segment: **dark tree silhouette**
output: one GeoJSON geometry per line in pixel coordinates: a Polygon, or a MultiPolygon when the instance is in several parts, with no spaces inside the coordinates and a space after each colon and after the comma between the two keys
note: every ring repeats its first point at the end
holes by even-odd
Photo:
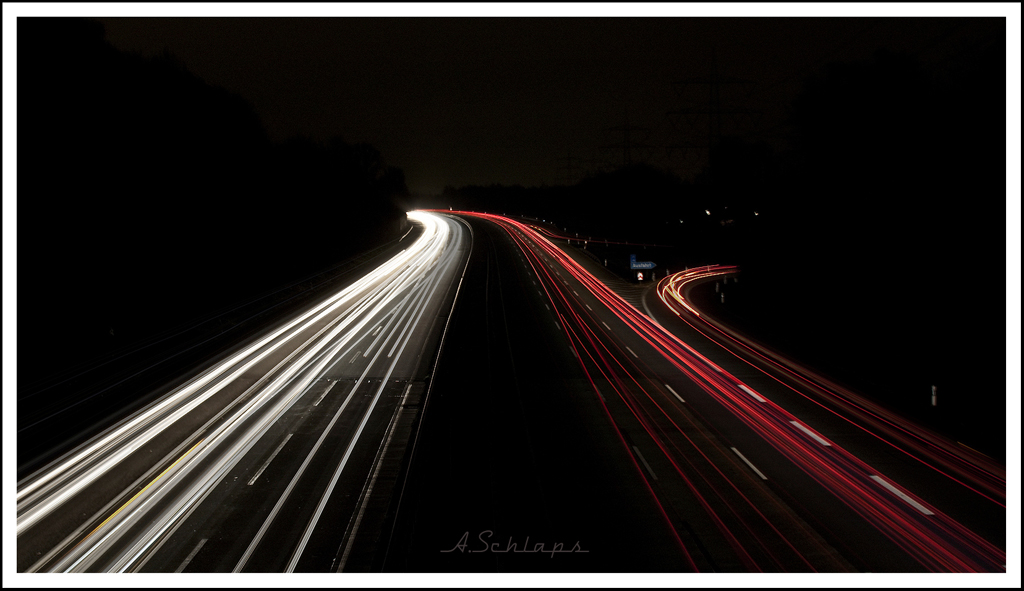
{"type": "Polygon", "coordinates": [[[125,349],[142,340],[293,281],[399,236],[404,213],[394,201],[407,193],[402,172],[389,167],[374,147],[335,139],[325,145],[303,139],[273,144],[251,106],[237,95],[205,83],[168,52],[153,59],[119,51],[106,42],[101,24],[81,18],[18,18],[18,220],[19,390],[64,369],[125,349]]]}
{"type": "MultiPolygon", "coordinates": [[[[1005,237],[1005,84],[1003,43],[995,40],[954,65],[926,65],[912,56],[880,51],[867,62],[833,65],[809,79],[793,106],[792,123],[796,145],[787,171],[752,246],[753,257],[746,266],[748,313],[771,324],[770,332],[804,344],[811,355],[839,360],[847,373],[857,375],[890,404],[927,419],[929,386],[937,383],[944,392],[945,428],[985,439],[985,421],[962,420],[978,412],[1002,415],[1003,370],[977,372],[1003,360],[1005,237]],[[984,288],[958,283],[964,270],[984,279],[984,288]],[[964,295],[967,302],[985,301],[981,309],[966,310],[950,304],[964,295]],[[977,405],[979,392],[989,393],[989,405],[977,405]]],[[[986,450],[999,456],[998,442],[986,450]]]]}

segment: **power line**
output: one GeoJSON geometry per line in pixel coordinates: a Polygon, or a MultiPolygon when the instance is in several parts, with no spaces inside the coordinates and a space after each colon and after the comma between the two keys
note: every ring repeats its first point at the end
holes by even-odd
{"type": "Polygon", "coordinates": [[[699,85],[706,86],[708,91],[707,106],[696,106],[696,101],[691,101],[691,106],[669,111],[667,115],[674,129],[685,136],[687,133],[680,124],[684,119],[688,123],[689,131],[694,131],[698,120],[707,115],[707,140],[704,146],[694,142],[675,144],[669,147],[669,156],[676,150],[682,150],[685,156],[690,150],[706,150],[706,160],[710,172],[712,154],[716,145],[720,142],[722,134],[722,115],[733,116],[733,124],[738,125],[735,115],[745,115],[752,118],[760,116],[760,111],[736,106],[723,106],[721,98],[721,85],[751,85],[752,81],[729,76],[723,76],[719,73],[715,51],[712,47],[709,68],[709,75],[684,79],[674,83],[679,98],[683,101],[687,100],[686,92],[689,88],[699,85]]]}
{"type": "Polygon", "coordinates": [[[578,178],[578,175],[574,174],[574,170],[578,170],[581,159],[572,157],[571,150],[567,152],[566,157],[557,159],[560,162],[565,162],[565,166],[559,167],[559,170],[566,170],[565,180],[567,185],[574,185],[578,178]]]}
{"type": "Polygon", "coordinates": [[[640,162],[645,162],[650,159],[654,146],[645,142],[650,135],[650,129],[631,125],[626,111],[623,125],[606,129],[606,131],[614,133],[621,133],[623,140],[617,143],[600,147],[605,150],[622,150],[623,166],[628,166],[633,163],[635,154],[639,153],[638,158],[640,162]],[[636,139],[639,134],[642,138],[636,139]]]}

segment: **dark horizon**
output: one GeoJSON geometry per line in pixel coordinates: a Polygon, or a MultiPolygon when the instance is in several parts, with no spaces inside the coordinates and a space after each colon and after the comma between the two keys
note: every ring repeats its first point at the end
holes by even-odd
{"type": "Polygon", "coordinates": [[[707,110],[720,110],[723,133],[769,144],[776,151],[788,150],[789,107],[808,78],[823,71],[828,64],[869,60],[880,50],[907,55],[930,67],[954,65],[964,54],[1002,34],[1000,19],[910,18],[573,18],[569,19],[385,18],[349,19],[98,19],[114,47],[152,57],[167,51],[207,82],[235,92],[251,103],[274,141],[301,135],[323,141],[335,136],[375,145],[404,173],[415,195],[437,195],[447,186],[502,184],[532,186],[562,184],[587,172],[620,167],[626,159],[642,160],[691,180],[706,163],[707,110]],[[718,78],[716,106],[709,103],[710,78],[718,78]]]}
{"type": "MultiPolygon", "coordinates": [[[[727,265],[730,280],[694,293],[703,310],[898,416],[1007,466],[1019,485],[1020,224],[1019,133],[1019,5],[1016,17],[939,16],[944,7],[924,6],[917,16],[637,17],[509,18],[387,16],[384,9],[360,17],[261,18],[241,9],[239,18],[10,16],[5,8],[5,25],[18,33],[4,98],[17,100],[17,137],[8,125],[5,165],[5,326],[5,397],[8,472],[21,479],[98,430],[155,399],[160,388],[215,358],[404,250],[427,224],[405,212],[419,208],[476,211],[534,221],[617,293],[633,293],[636,315],[655,318],[654,281],[687,268],[727,265]],[[655,272],[639,278],[630,260],[649,261],[655,272]]],[[[423,358],[408,354],[414,398],[433,381],[433,361],[449,370],[437,379],[455,395],[437,416],[415,489],[438,502],[451,502],[429,474],[447,467],[448,434],[489,435],[474,416],[526,391],[538,411],[583,358],[563,343],[571,328],[545,297],[570,283],[552,277],[543,293],[526,285],[555,254],[540,244],[515,251],[515,220],[441,215],[463,249],[444,260],[443,281],[461,286],[460,268],[470,294],[452,309],[457,330],[447,356],[430,357],[442,325],[423,326],[423,358]],[[473,388],[490,380],[494,397],[476,408],[473,388]]],[[[537,469],[515,454],[512,438],[538,430],[583,454],[587,422],[563,432],[543,412],[501,417],[512,481],[537,469]]],[[[559,416],[602,418],[580,405],[588,383],[575,379],[559,416]]],[[[431,540],[408,518],[400,528],[429,564],[431,540]]],[[[608,328],[602,347],[616,342],[612,307],[575,328],[608,328]]],[[[442,322],[453,289],[437,292],[429,321],[442,322]]],[[[615,474],[644,473],[626,449],[615,474]]],[[[571,497],[580,485],[564,472],[553,478],[571,497]]],[[[564,309],[586,315],[591,304],[566,298],[564,309]]],[[[465,484],[479,476],[474,459],[462,465],[465,484]]],[[[522,514],[541,514],[551,507],[534,498],[522,514]]],[[[401,387],[393,384],[387,404],[405,405],[401,387]]],[[[489,504],[450,505],[467,516],[489,504]]],[[[344,380],[363,371],[347,361],[344,380]]],[[[581,271],[572,291],[588,291],[581,271]]]]}

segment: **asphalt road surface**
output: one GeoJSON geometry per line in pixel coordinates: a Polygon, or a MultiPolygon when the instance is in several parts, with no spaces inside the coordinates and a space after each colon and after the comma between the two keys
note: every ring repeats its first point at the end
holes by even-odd
{"type": "Polygon", "coordinates": [[[467,258],[470,235],[462,222],[436,215],[415,212],[409,217],[424,227],[418,239],[384,265],[312,307],[263,333],[160,399],[22,480],[18,485],[17,556],[19,572],[331,571],[347,562],[363,560],[372,543],[355,543],[363,531],[378,529],[393,485],[424,382],[424,367],[431,365],[467,258]]]}
{"type": "MultiPolygon", "coordinates": [[[[761,387],[766,375],[745,364],[717,364],[642,313],[529,226],[497,216],[466,214],[474,225],[474,251],[463,287],[465,294],[453,314],[450,339],[436,371],[383,570],[407,571],[762,572],[1003,572],[1006,566],[996,524],[981,536],[936,505],[903,486],[917,481],[885,462],[865,462],[844,443],[874,436],[850,425],[840,433],[826,432],[802,413],[795,414],[761,387]]],[[[1000,515],[998,474],[990,483],[988,517],[1000,515]]],[[[971,513],[970,500],[958,512],[971,513]]]]}
{"type": "Polygon", "coordinates": [[[693,292],[735,277],[735,268],[711,267],[678,273],[644,289],[618,280],[586,254],[515,220],[482,214],[414,212],[423,235],[390,262],[324,301],[261,334],[151,404],[18,483],[18,571],[524,573],[1005,572],[1005,468],[910,424],[817,374],[724,326],[697,309],[693,292]]]}

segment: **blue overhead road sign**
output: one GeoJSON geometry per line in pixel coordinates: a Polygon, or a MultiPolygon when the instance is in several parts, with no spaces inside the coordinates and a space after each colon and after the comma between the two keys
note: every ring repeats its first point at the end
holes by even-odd
{"type": "Polygon", "coordinates": [[[643,262],[636,262],[636,254],[630,254],[630,270],[643,269],[652,269],[656,267],[655,263],[649,261],[643,262]]]}

